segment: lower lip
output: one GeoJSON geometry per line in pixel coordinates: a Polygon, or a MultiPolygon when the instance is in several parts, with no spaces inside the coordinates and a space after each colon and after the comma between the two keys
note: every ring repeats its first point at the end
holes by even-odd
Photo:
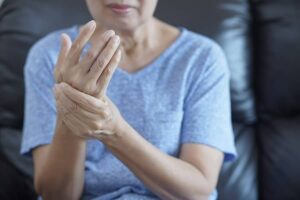
{"type": "Polygon", "coordinates": [[[130,10],[131,8],[130,7],[122,8],[114,7],[110,7],[110,8],[114,13],[119,14],[127,14],[130,10]]]}

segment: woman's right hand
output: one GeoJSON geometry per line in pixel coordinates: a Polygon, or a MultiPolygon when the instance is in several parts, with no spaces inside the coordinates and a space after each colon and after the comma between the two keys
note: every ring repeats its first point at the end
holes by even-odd
{"type": "Polygon", "coordinates": [[[83,26],[78,37],[73,43],[68,35],[62,33],[61,42],[61,48],[54,73],[55,77],[57,83],[65,82],[82,92],[101,99],[104,95],[105,89],[103,85],[103,81],[100,81],[100,75],[104,73],[106,77],[111,77],[114,70],[120,62],[121,55],[120,44],[120,37],[116,35],[112,30],[104,32],[97,41],[97,44],[92,45],[88,52],[81,58],[82,51],[87,42],[90,40],[96,28],[96,24],[93,20],[83,26]]]}

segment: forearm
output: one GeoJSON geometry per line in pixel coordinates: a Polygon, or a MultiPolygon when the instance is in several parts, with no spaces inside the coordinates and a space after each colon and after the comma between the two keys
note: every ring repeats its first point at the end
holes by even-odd
{"type": "Polygon", "coordinates": [[[72,134],[68,128],[58,119],[55,134],[44,159],[44,163],[39,172],[36,173],[36,188],[40,195],[42,195],[44,199],[79,199],[81,195],[83,189],[84,177],[84,163],[86,151],[86,141],[72,134]]]}
{"type": "Polygon", "coordinates": [[[125,164],[131,169],[131,170],[142,182],[162,199],[184,199],[191,200],[195,199],[199,200],[208,198],[213,189],[203,174],[194,166],[184,161],[169,155],[161,151],[143,138],[132,128],[129,126],[123,129],[126,130],[124,136],[116,139],[105,139],[105,142],[110,150],[125,164]]]}

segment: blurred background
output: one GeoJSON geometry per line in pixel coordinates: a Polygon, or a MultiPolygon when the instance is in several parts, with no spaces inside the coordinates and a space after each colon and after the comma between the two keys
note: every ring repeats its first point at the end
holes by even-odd
{"type": "MultiPolygon", "coordinates": [[[[223,48],[226,54],[231,72],[231,86],[232,120],[234,127],[236,144],[239,156],[235,162],[224,165],[220,177],[218,188],[220,200],[300,200],[300,65],[300,1],[296,0],[171,0],[159,0],[156,16],[176,26],[182,26],[216,40],[223,48]]],[[[36,199],[32,184],[32,161],[19,155],[19,148],[22,135],[24,96],[23,69],[25,60],[29,49],[38,39],[55,30],[87,22],[90,18],[84,0],[4,0],[0,1],[0,154],[0,200],[21,199],[36,199]]]]}

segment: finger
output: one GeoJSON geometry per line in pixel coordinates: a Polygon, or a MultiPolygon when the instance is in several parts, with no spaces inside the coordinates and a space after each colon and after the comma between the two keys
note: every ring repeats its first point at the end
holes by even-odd
{"type": "Polygon", "coordinates": [[[57,101],[60,97],[59,98],[58,84],[54,84],[53,89],[54,96],[57,101]]]}
{"type": "Polygon", "coordinates": [[[54,93],[54,94],[56,102],[56,109],[59,114],[63,114],[64,115],[68,113],[71,108],[66,109],[66,105],[65,107],[62,102],[66,101],[63,99],[62,98],[63,93],[62,93],[58,87],[58,84],[55,84],[54,89],[53,87],[54,93]]]}
{"type": "Polygon", "coordinates": [[[59,97],[59,99],[57,104],[57,108],[61,110],[60,111],[64,113],[65,114],[67,114],[75,112],[78,110],[78,106],[73,101],[66,97],[66,95],[62,92],[60,88],[58,86],[56,94],[57,93],[59,97]]]}
{"type": "Polygon", "coordinates": [[[69,98],[61,91],[59,95],[60,96],[59,105],[57,106],[60,111],[65,114],[69,114],[71,113],[77,117],[79,119],[87,123],[89,123],[91,121],[98,120],[100,119],[105,120],[109,119],[109,115],[106,109],[94,109],[96,108],[89,105],[88,106],[85,104],[79,104],[75,102],[71,99],[69,98]]]}
{"type": "Polygon", "coordinates": [[[90,69],[89,74],[92,80],[94,80],[96,83],[97,81],[104,69],[110,61],[113,56],[118,48],[120,44],[120,37],[116,35],[109,40],[109,41],[103,50],[99,55],[97,59],[90,69]]]}
{"type": "Polygon", "coordinates": [[[83,48],[90,39],[94,32],[96,28],[96,24],[94,20],[92,20],[83,26],[80,32],[78,37],[76,38],[71,47],[69,55],[70,65],[74,65],[78,63],[83,48]]]}
{"type": "Polygon", "coordinates": [[[62,112],[63,116],[63,121],[66,122],[68,121],[70,126],[69,128],[73,127],[72,129],[76,131],[81,130],[80,128],[82,128],[84,124],[85,125],[83,121],[78,118],[74,115],[77,113],[78,109],[77,105],[76,108],[77,109],[70,108],[69,105],[70,102],[66,102],[69,101],[63,93],[59,96],[61,96],[61,98],[58,102],[57,105],[58,109],[62,112]],[[74,128],[75,126],[75,130],[74,128]]]}
{"type": "Polygon", "coordinates": [[[119,63],[121,59],[121,49],[119,48],[110,61],[110,62],[106,68],[105,68],[103,73],[101,75],[97,82],[97,83],[99,90],[99,94],[100,96],[104,96],[106,93],[107,88],[111,79],[113,74],[118,66],[119,63]]]}
{"type": "Polygon", "coordinates": [[[79,106],[77,106],[76,112],[71,113],[75,116],[75,117],[84,122],[87,124],[88,124],[93,121],[95,121],[103,118],[101,117],[103,116],[98,115],[95,113],[87,111],[83,108],[79,106]]]}
{"type": "Polygon", "coordinates": [[[60,96],[59,98],[56,92],[55,93],[55,103],[56,111],[58,115],[64,114],[64,111],[63,113],[62,107],[60,101],[60,96]]]}
{"type": "Polygon", "coordinates": [[[63,33],[61,36],[61,47],[57,62],[57,65],[58,67],[62,65],[64,62],[69,51],[71,47],[72,43],[70,38],[67,34],[63,33]]]}
{"type": "Polygon", "coordinates": [[[61,73],[62,67],[64,63],[70,49],[72,44],[70,37],[66,34],[64,32],[61,36],[61,44],[60,53],[59,53],[55,68],[55,77],[57,82],[61,81],[62,77],[61,78],[61,73]]]}
{"type": "Polygon", "coordinates": [[[61,101],[62,100],[57,100],[56,103],[56,108],[57,112],[59,115],[64,117],[69,114],[69,112],[65,107],[61,101]]]}
{"type": "Polygon", "coordinates": [[[85,54],[81,62],[81,65],[86,71],[87,74],[93,64],[96,60],[96,59],[99,55],[99,54],[104,48],[107,44],[110,38],[115,35],[115,32],[112,30],[108,30],[110,31],[107,31],[100,36],[98,40],[99,42],[96,44],[92,45],[91,49],[85,54]]]}
{"type": "MultiPolygon", "coordinates": [[[[105,121],[104,119],[103,122],[99,122],[99,116],[92,113],[90,113],[79,107],[77,107],[76,112],[71,112],[67,114],[64,115],[63,121],[67,122],[70,125],[68,126],[78,127],[73,129],[74,131],[75,129],[78,133],[78,130],[82,130],[81,132],[89,134],[89,135],[94,134],[100,134],[96,132],[99,128],[99,126],[101,127],[104,125],[105,121]],[[95,123],[92,122],[96,120],[98,121],[95,123]]],[[[110,132],[105,130],[106,134],[113,134],[110,132]]]]}
{"type": "Polygon", "coordinates": [[[107,106],[108,105],[104,102],[94,97],[81,92],[75,89],[66,83],[62,82],[58,87],[61,87],[62,90],[61,91],[70,99],[85,109],[90,112],[99,113],[99,110],[104,110],[107,106]]]}
{"type": "Polygon", "coordinates": [[[71,113],[77,117],[77,118],[86,122],[90,121],[91,120],[95,120],[100,119],[98,118],[101,117],[94,112],[90,112],[93,111],[95,111],[95,109],[92,109],[88,107],[87,108],[91,110],[91,111],[89,111],[79,105],[76,104],[73,100],[68,98],[62,91],[60,95],[60,99],[59,103],[63,110],[66,110],[67,114],[71,113]]]}
{"type": "Polygon", "coordinates": [[[85,138],[89,137],[90,134],[91,136],[92,131],[89,131],[89,129],[86,124],[81,121],[74,116],[75,115],[69,114],[64,117],[63,121],[70,130],[75,134],[80,137],[85,138]]]}

